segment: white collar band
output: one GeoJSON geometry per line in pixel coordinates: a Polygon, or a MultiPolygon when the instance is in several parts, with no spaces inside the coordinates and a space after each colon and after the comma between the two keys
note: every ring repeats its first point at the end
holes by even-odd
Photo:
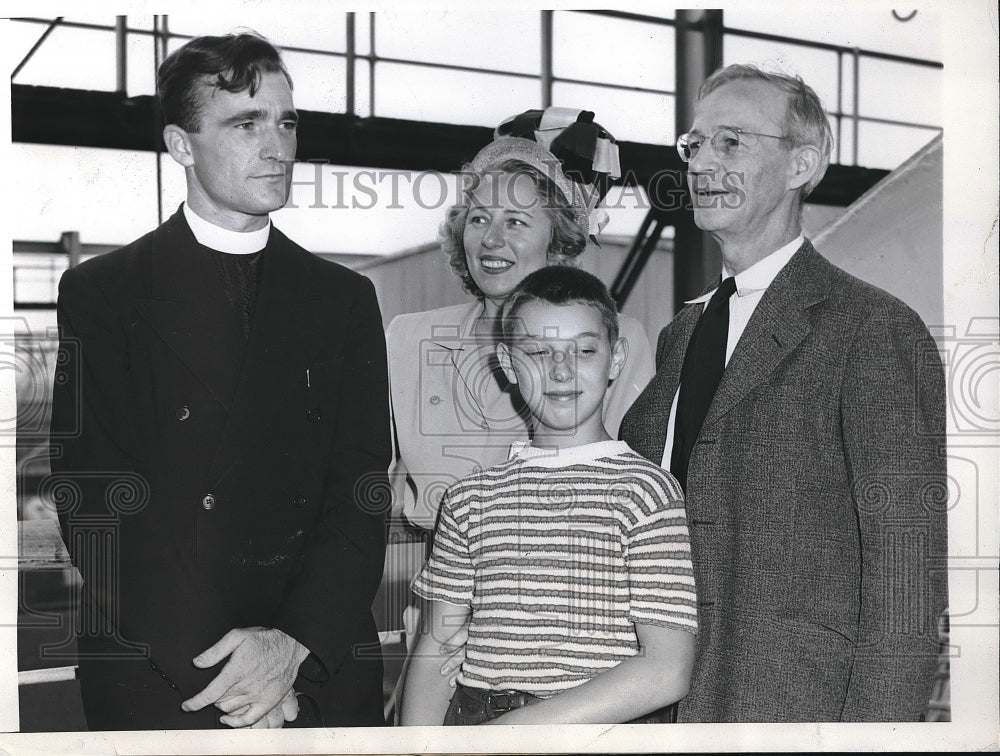
{"type": "Polygon", "coordinates": [[[249,232],[238,232],[223,228],[200,217],[185,202],[183,206],[184,216],[196,239],[202,245],[224,253],[242,255],[253,254],[265,248],[269,237],[271,225],[269,217],[267,224],[261,229],[249,232]]]}

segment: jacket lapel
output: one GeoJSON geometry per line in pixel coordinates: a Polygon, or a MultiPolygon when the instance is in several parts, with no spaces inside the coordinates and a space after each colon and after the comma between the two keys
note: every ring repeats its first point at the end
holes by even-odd
{"type": "Polygon", "coordinates": [[[763,383],[783,359],[799,345],[813,328],[807,314],[807,308],[827,298],[830,286],[828,267],[807,239],[767,289],[750,320],[726,368],[705,420],[706,428],[730,411],[753,389],[763,383]]]}
{"type": "Polygon", "coordinates": [[[645,449],[636,449],[640,454],[658,462],[662,456],[665,445],[671,406],[679,385],[686,349],[702,311],[702,305],[687,305],[676,317],[670,327],[675,333],[662,353],[657,355],[658,359],[657,370],[647,394],[649,403],[641,408],[653,420],[640,426],[649,430],[646,439],[635,439],[645,446],[645,449]]]}
{"type": "Polygon", "coordinates": [[[137,306],[155,332],[222,405],[230,409],[238,379],[244,344],[239,322],[211,265],[204,257],[182,214],[178,212],[154,232],[150,264],[150,298],[137,300],[137,306]]]}

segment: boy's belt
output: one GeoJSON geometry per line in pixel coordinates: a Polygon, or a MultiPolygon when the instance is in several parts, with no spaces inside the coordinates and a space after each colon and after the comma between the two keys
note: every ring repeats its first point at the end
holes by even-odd
{"type": "Polygon", "coordinates": [[[472,694],[495,709],[505,709],[510,710],[522,707],[539,700],[538,697],[528,693],[518,692],[512,692],[506,693],[490,691],[481,691],[477,690],[472,694]]]}
{"type": "Polygon", "coordinates": [[[541,700],[540,698],[529,693],[521,692],[504,692],[475,688],[459,684],[459,692],[466,697],[472,699],[491,715],[498,715],[514,709],[520,708],[541,700]]]}

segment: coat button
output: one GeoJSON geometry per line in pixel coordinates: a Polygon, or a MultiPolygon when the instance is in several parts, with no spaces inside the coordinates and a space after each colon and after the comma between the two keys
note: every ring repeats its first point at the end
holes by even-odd
{"type": "Polygon", "coordinates": [[[185,405],[177,409],[176,416],[179,421],[185,421],[190,417],[191,413],[189,407],[185,405]]]}
{"type": "Polygon", "coordinates": [[[203,497],[202,502],[201,502],[203,509],[208,510],[214,509],[215,505],[215,498],[213,494],[208,494],[203,497]]]}
{"type": "Polygon", "coordinates": [[[441,400],[440,396],[436,395],[432,395],[429,399],[430,404],[435,405],[436,405],[440,404],[442,400],[441,400]]]}
{"type": "Polygon", "coordinates": [[[320,421],[322,416],[319,408],[312,408],[307,411],[306,415],[308,421],[314,423],[320,421]]]}
{"type": "Polygon", "coordinates": [[[293,498],[293,505],[297,508],[303,508],[307,503],[307,497],[299,495],[293,498]]]}

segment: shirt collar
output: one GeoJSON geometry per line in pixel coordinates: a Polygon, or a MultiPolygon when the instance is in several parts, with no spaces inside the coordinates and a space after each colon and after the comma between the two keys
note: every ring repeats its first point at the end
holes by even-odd
{"type": "Polygon", "coordinates": [[[266,247],[270,232],[271,224],[269,217],[267,224],[261,229],[249,232],[238,232],[223,228],[200,217],[184,202],[183,207],[184,216],[196,239],[200,244],[223,253],[243,255],[256,253],[266,247]]]}
{"type": "MultiPolygon", "coordinates": [[[[765,257],[736,276],[737,295],[741,297],[767,289],[783,268],[800,248],[804,241],[804,235],[800,234],[792,241],[765,257]]],[[[716,288],[698,297],[684,302],[687,304],[704,303],[710,300],[716,288]]],[[[729,276],[723,265],[722,280],[729,276]]]]}
{"type": "Polygon", "coordinates": [[[591,462],[604,457],[619,455],[631,450],[625,441],[609,440],[560,449],[537,447],[528,442],[516,442],[511,445],[508,459],[530,460],[532,465],[546,467],[562,467],[574,464],[591,462]]]}

